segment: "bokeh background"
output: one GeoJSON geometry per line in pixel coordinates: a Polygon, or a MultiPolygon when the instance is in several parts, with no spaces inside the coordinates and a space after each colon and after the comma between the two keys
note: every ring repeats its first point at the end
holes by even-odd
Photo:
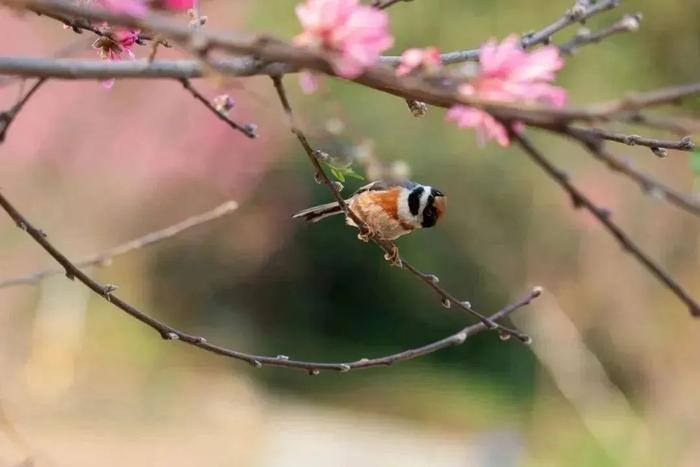
{"type": "MultiPolygon", "coordinates": [[[[304,97],[292,75],[286,79],[298,115],[316,145],[334,154],[358,154],[409,169],[413,179],[437,186],[450,196],[449,213],[440,227],[399,240],[402,254],[484,312],[494,311],[540,284],[547,293],[512,319],[536,339],[531,348],[484,333],[457,347],[389,368],[317,376],[281,369],[260,369],[167,341],[63,276],[0,291],[0,465],[17,465],[28,459],[38,466],[448,466],[700,466],[700,323],[585,213],[572,210],[569,199],[516,148],[476,147],[473,135],[444,123],[444,111],[432,108],[425,118],[413,119],[402,100],[337,81],[327,81],[321,93],[304,97]]],[[[94,82],[49,82],[32,99],[0,148],[0,184],[4,193],[74,259],[100,251],[233,199],[242,205],[237,212],[157,245],[119,258],[110,267],[89,271],[103,282],[119,284],[118,295],[175,326],[235,349],[304,359],[345,360],[382,355],[435,340],[465,326],[465,316],[442,308],[430,291],[383,261],[377,248],[361,244],[339,218],[311,226],[290,220],[295,211],[330,198],[314,181],[305,156],[289,134],[268,78],[200,80],[197,85],[209,97],[228,92],[237,102],[232,118],[259,124],[260,139],[249,141],[212,116],[174,81],[122,81],[109,92],[94,82]]],[[[619,9],[590,21],[590,29],[610,24],[624,13],[640,11],[645,15],[641,30],[585,48],[569,59],[559,79],[575,104],[610,99],[628,92],[696,80],[700,69],[700,8],[695,0],[624,1],[619,9]]],[[[539,145],[595,200],[612,209],[616,221],[698,297],[698,219],[642,193],[632,183],[608,171],[573,144],[532,132],[539,145]]],[[[434,45],[449,51],[543,26],[570,8],[570,1],[420,1],[397,4],[390,12],[396,54],[408,47],[434,45]]],[[[78,36],[46,18],[0,12],[1,54],[94,56],[88,35],[78,36]]],[[[203,3],[209,29],[271,32],[288,39],[298,32],[293,1],[220,1],[203,3]]],[[[0,217],[0,280],[53,265],[50,259],[6,218],[0,217]]],[[[672,152],[661,161],[646,149],[620,146],[615,151],[686,193],[698,190],[688,153],[672,152]]],[[[19,93],[19,82],[4,82],[0,90],[2,109],[11,105],[19,93]]],[[[697,116],[697,102],[674,112],[697,116]]],[[[561,42],[576,32],[575,27],[555,37],[561,42]]],[[[348,180],[347,193],[363,182],[348,180]]]]}

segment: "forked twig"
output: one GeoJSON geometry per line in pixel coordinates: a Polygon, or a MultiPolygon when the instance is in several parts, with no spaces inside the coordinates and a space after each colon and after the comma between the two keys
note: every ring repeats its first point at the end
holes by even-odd
{"type": "Polygon", "coordinates": [[[20,100],[8,110],[0,113],[0,143],[4,142],[8,130],[13,121],[29,100],[47,80],[46,78],[39,78],[34,84],[20,100]]]}
{"type": "Polygon", "coordinates": [[[510,131],[511,137],[516,141],[535,164],[539,167],[551,178],[564,189],[571,198],[575,207],[583,207],[595,217],[621,245],[624,250],[632,255],[650,272],[679,298],[688,308],[692,316],[700,317],[700,305],[691,297],[689,293],[668,274],[629,237],[624,230],[611,220],[611,213],[607,210],[598,206],[582,192],[571,183],[567,174],[553,164],[536,149],[527,137],[514,131],[510,131]]]}

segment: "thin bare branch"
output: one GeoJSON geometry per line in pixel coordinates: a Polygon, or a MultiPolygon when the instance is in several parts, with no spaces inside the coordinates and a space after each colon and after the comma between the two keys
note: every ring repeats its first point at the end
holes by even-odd
{"type": "Polygon", "coordinates": [[[564,131],[586,147],[595,158],[607,165],[610,169],[626,176],[639,185],[644,192],[653,196],[667,201],[695,215],[700,217],[700,199],[681,193],[660,182],[653,177],[639,170],[630,162],[622,159],[607,151],[600,136],[593,134],[583,129],[569,127],[564,131]]]}
{"type": "Polygon", "coordinates": [[[14,120],[37,90],[46,82],[46,78],[39,78],[24,96],[12,107],[8,110],[0,113],[0,144],[3,143],[6,137],[8,129],[14,120]]]}
{"type": "Polygon", "coordinates": [[[457,298],[438,285],[438,279],[436,275],[423,273],[406,261],[399,255],[398,248],[393,242],[381,239],[369,234],[370,230],[363,220],[356,215],[349,207],[335,185],[330,179],[319,162],[318,151],[314,150],[301,129],[296,125],[294,115],[289,102],[288,97],[280,76],[273,76],[272,79],[280,101],[289,120],[291,131],[299,141],[304,149],[315,171],[315,178],[323,183],[331,192],[346,216],[353,220],[360,230],[360,237],[367,236],[385,252],[385,258],[393,264],[409,272],[431,287],[439,296],[444,306],[450,306],[454,304],[467,313],[477,318],[490,329],[497,330],[504,337],[515,337],[522,342],[527,343],[531,341],[530,337],[517,330],[511,329],[494,322],[474,310],[470,303],[457,298]]]}
{"type": "Polygon", "coordinates": [[[623,15],[623,18],[604,29],[592,32],[587,29],[582,29],[569,41],[559,46],[560,52],[564,54],[571,54],[575,52],[580,48],[586,45],[598,43],[609,37],[620,33],[633,32],[639,29],[640,23],[642,17],[641,13],[623,15]]]}
{"type": "MultiPolygon", "coordinates": [[[[31,77],[42,77],[75,80],[83,79],[92,80],[102,80],[110,78],[125,79],[189,79],[206,77],[207,68],[198,60],[183,59],[179,60],[166,60],[162,59],[123,61],[109,61],[86,59],[16,57],[0,57],[0,74],[31,77]]],[[[234,77],[288,73],[297,72],[297,67],[280,63],[265,65],[255,59],[243,57],[224,59],[211,59],[209,64],[213,65],[217,72],[234,77]]]]}
{"type": "Polygon", "coordinates": [[[242,125],[229,118],[224,112],[220,112],[210,101],[194,88],[188,79],[181,79],[180,81],[185,89],[191,93],[195,99],[199,101],[209,110],[221,120],[225,122],[232,128],[242,133],[249,138],[253,139],[257,137],[256,126],[253,124],[244,124],[242,125]]]}
{"type": "Polygon", "coordinates": [[[551,40],[551,36],[557,32],[577,22],[584,22],[589,18],[601,12],[615,8],[619,4],[619,0],[601,0],[593,2],[589,0],[577,0],[573,6],[561,17],[549,25],[536,32],[524,35],[521,41],[523,47],[528,48],[538,44],[548,44],[551,40]]]}
{"type": "Polygon", "coordinates": [[[680,285],[652,259],[628,236],[624,230],[611,220],[612,215],[610,211],[597,205],[581,191],[572,184],[567,174],[542,155],[533,145],[527,137],[521,134],[511,131],[511,136],[521,147],[534,163],[566,191],[571,198],[575,207],[583,207],[593,215],[608,231],[611,235],[617,239],[623,250],[631,254],[636,259],[687,306],[692,316],[700,318],[700,306],[681,285],[680,285]]]}
{"type": "MultiPolygon", "coordinates": [[[[608,10],[615,8],[620,0],[602,0],[594,2],[587,0],[577,0],[575,4],[560,17],[552,23],[537,31],[524,34],[521,39],[522,48],[530,48],[540,44],[548,44],[553,34],[577,22],[584,22],[591,17],[608,10]]],[[[61,3],[49,0],[3,0],[10,5],[20,5],[38,14],[42,14],[57,20],[71,27],[77,32],[84,30],[88,30],[96,34],[109,36],[109,32],[92,25],[89,20],[99,21],[103,18],[96,18],[91,15],[82,15],[75,9],[65,9],[61,7],[61,3]],[[57,7],[55,11],[50,8],[57,7]]],[[[465,50],[454,51],[441,54],[441,59],[444,64],[451,64],[469,61],[478,61],[480,52],[478,48],[465,50]]],[[[373,6],[381,9],[385,9],[399,2],[407,2],[413,0],[378,0],[373,2],[373,6]]],[[[396,66],[401,61],[401,56],[386,56],[381,58],[384,64],[396,66]]],[[[140,37],[143,42],[152,39],[151,35],[142,33],[140,37]]],[[[127,26],[138,27],[133,24],[127,24],[127,26]]],[[[115,19],[107,20],[116,23],[115,19]]]]}
{"type": "Polygon", "coordinates": [[[588,107],[588,113],[595,118],[608,118],[620,113],[635,111],[641,109],[666,104],[676,103],[681,101],[686,98],[700,94],[700,81],[681,85],[668,87],[649,92],[632,94],[621,99],[610,101],[606,103],[595,104],[588,107]]]}
{"type": "Polygon", "coordinates": [[[657,114],[646,112],[638,111],[624,113],[616,116],[616,120],[627,122],[641,126],[667,131],[682,137],[691,134],[700,133],[700,121],[691,118],[674,116],[657,114]]]}
{"type": "Polygon", "coordinates": [[[609,130],[596,128],[575,128],[571,127],[572,131],[581,136],[588,135],[589,138],[600,139],[616,142],[632,146],[636,145],[649,147],[655,155],[662,157],[666,156],[665,151],[661,152],[658,150],[665,149],[670,149],[684,151],[689,151],[694,149],[695,145],[690,136],[685,136],[678,140],[664,140],[646,137],[634,134],[627,134],[615,132],[609,130]]]}
{"type": "MultiPolygon", "coordinates": [[[[75,262],[76,267],[83,269],[94,266],[102,267],[110,265],[114,258],[130,253],[174,237],[185,231],[220,218],[233,212],[239,207],[235,201],[228,201],[210,210],[193,216],[192,216],[168,227],[152,232],[113,247],[100,253],[92,255],[75,262]]],[[[48,268],[44,270],[0,281],[0,289],[13,286],[34,284],[47,277],[65,272],[63,268],[48,268]]]]}
{"type": "MultiPolygon", "coordinates": [[[[583,1],[579,0],[559,18],[552,23],[537,31],[526,33],[521,36],[521,46],[526,49],[542,44],[549,44],[551,40],[552,35],[568,27],[577,22],[584,22],[591,17],[603,12],[614,8],[619,4],[619,0],[604,0],[593,3],[587,0],[583,1]]],[[[447,52],[440,55],[442,63],[446,65],[470,61],[475,62],[479,62],[480,51],[479,47],[471,49],[447,52]]],[[[382,63],[389,65],[397,66],[401,61],[401,56],[382,56],[382,63]]],[[[565,50],[560,47],[561,53],[570,53],[574,50],[565,50]]],[[[587,45],[581,42],[580,46],[587,45]]],[[[593,40],[588,43],[594,42],[593,40]]]]}
{"type": "MultiPolygon", "coordinates": [[[[82,18],[78,18],[51,12],[43,12],[39,10],[35,10],[30,8],[30,10],[41,16],[45,16],[60,22],[77,34],[81,34],[86,31],[90,32],[98,36],[115,40],[112,30],[108,27],[97,26],[82,18]]],[[[143,33],[138,33],[137,39],[137,43],[142,43],[153,39],[149,34],[143,33]]],[[[162,42],[167,47],[169,47],[168,43],[162,42]]]]}
{"type": "MultiPolygon", "coordinates": [[[[301,369],[314,376],[325,370],[344,372],[354,369],[387,366],[399,361],[413,359],[452,346],[462,344],[467,338],[488,328],[482,323],[471,325],[452,335],[421,347],[378,358],[369,359],[365,358],[349,362],[337,363],[314,362],[294,360],[284,355],[274,357],[250,354],[208,343],[205,338],[185,333],[146,314],[113,294],[114,286],[100,284],[84,273],[50,242],[45,232],[35,227],[0,193],[0,205],[16,224],[30,236],[63,267],[68,278],[77,280],[119,309],[158,332],[164,340],[177,340],[215,354],[247,362],[256,368],[260,368],[265,365],[301,369]]],[[[501,319],[516,310],[528,304],[542,293],[541,287],[536,287],[521,300],[507,306],[489,318],[492,322],[501,319]]]]}

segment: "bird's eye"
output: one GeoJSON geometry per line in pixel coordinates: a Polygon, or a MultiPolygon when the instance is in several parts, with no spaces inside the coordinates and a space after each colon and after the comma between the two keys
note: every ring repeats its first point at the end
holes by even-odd
{"type": "Polygon", "coordinates": [[[432,206],[428,206],[424,209],[423,213],[422,226],[425,227],[431,227],[435,225],[436,221],[436,209],[432,206]]]}

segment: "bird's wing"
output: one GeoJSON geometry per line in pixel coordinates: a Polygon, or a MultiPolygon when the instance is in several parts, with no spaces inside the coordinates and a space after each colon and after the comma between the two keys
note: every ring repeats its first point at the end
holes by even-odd
{"type": "Polygon", "coordinates": [[[360,187],[353,193],[353,196],[365,192],[370,191],[374,191],[383,190],[389,187],[385,182],[381,180],[377,180],[360,187]]]}
{"type": "Polygon", "coordinates": [[[399,186],[406,188],[410,190],[416,186],[417,184],[414,182],[407,180],[397,183],[396,182],[392,183],[382,180],[377,180],[361,187],[356,190],[353,194],[353,196],[364,192],[371,191],[378,191],[387,190],[391,188],[399,186]]]}

